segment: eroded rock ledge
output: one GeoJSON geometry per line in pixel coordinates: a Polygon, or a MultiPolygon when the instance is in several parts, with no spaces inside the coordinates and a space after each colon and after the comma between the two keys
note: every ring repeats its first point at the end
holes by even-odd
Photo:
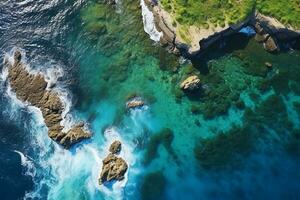
{"type": "Polygon", "coordinates": [[[66,148],[68,148],[72,145],[84,139],[91,137],[91,133],[84,129],[84,122],[79,123],[66,132],[63,131],[64,126],[61,125],[62,120],[62,115],[64,108],[63,104],[58,94],[53,89],[47,90],[47,83],[44,76],[40,73],[36,74],[32,74],[27,70],[22,62],[22,56],[20,50],[15,50],[14,55],[14,62],[12,63],[7,62],[8,70],[8,78],[10,85],[12,89],[15,93],[18,99],[40,109],[42,113],[45,123],[48,128],[48,134],[50,138],[60,144],[66,148]]]}

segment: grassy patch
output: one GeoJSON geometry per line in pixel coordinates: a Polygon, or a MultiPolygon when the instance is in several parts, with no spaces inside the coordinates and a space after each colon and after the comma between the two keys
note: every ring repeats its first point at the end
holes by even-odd
{"type": "Polygon", "coordinates": [[[300,27],[300,0],[292,0],[288,1],[282,0],[204,0],[160,0],[161,3],[165,10],[172,14],[175,18],[176,22],[182,25],[189,25],[187,26],[195,25],[199,27],[208,28],[208,22],[216,26],[224,27],[226,22],[229,24],[234,24],[242,21],[248,17],[252,12],[252,11],[256,9],[262,13],[273,17],[277,19],[282,23],[291,25],[294,27],[300,27]]]}

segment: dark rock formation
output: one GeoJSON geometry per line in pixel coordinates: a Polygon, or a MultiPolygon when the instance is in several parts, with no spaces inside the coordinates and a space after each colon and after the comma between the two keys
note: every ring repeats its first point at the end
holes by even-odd
{"type": "Polygon", "coordinates": [[[69,130],[70,131],[64,132],[62,131],[64,127],[61,124],[62,118],[62,114],[64,107],[59,96],[55,91],[51,90],[47,90],[47,83],[43,75],[39,73],[35,74],[28,72],[24,65],[21,61],[22,56],[20,51],[16,50],[14,53],[14,63],[7,63],[8,67],[8,78],[10,85],[12,89],[16,94],[17,98],[24,102],[28,102],[29,104],[38,108],[41,110],[45,123],[48,128],[48,134],[50,138],[62,145],[66,148],[69,148],[71,145],[91,136],[91,134],[83,129],[84,123],[80,123],[69,130]]]}
{"type": "Polygon", "coordinates": [[[183,90],[188,90],[192,91],[193,90],[198,89],[201,83],[199,78],[197,77],[199,76],[193,75],[191,76],[190,76],[183,81],[180,85],[180,88],[183,90]]]}
{"type": "Polygon", "coordinates": [[[124,179],[124,176],[128,168],[128,166],[124,159],[121,158],[115,155],[116,153],[120,152],[121,148],[121,143],[118,141],[114,141],[111,145],[109,149],[110,152],[108,156],[102,161],[103,163],[102,170],[100,175],[99,182],[100,185],[106,183],[104,182],[116,181],[120,181],[124,179]]]}

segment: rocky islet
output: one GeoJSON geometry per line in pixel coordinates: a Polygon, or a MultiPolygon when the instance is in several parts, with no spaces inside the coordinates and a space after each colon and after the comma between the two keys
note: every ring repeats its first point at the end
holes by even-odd
{"type": "Polygon", "coordinates": [[[63,131],[64,127],[62,124],[63,117],[62,114],[64,110],[64,106],[60,98],[58,93],[52,89],[47,90],[47,83],[43,74],[39,73],[35,74],[31,73],[26,69],[25,65],[22,61],[22,55],[19,49],[15,49],[13,57],[13,63],[6,62],[8,69],[8,80],[12,90],[20,100],[27,103],[40,109],[45,123],[48,128],[48,134],[50,138],[61,145],[66,148],[70,148],[74,144],[91,137],[91,133],[83,127],[86,125],[83,121],[73,126],[67,131],[63,131]]]}
{"type": "Polygon", "coordinates": [[[117,155],[121,150],[121,142],[119,141],[115,141],[110,145],[109,149],[109,153],[106,158],[103,159],[102,164],[102,169],[100,174],[99,181],[98,179],[100,185],[113,181],[122,181],[128,168],[128,166],[125,160],[117,155]]]}

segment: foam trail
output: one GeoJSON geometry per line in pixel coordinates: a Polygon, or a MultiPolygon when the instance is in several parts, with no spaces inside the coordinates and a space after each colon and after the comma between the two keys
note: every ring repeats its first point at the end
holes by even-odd
{"type": "Polygon", "coordinates": [[[150,35],[150,39],[151,39],[156,42],[159,42],[161,37],[162,37],[163,33],[158,31],[156,28],[154,19],[154,15],[153,14],[148,8],[144,1],[145,0],[141,0],[140,3],[142,10],[142,14],[144,27],[144,31],[148,34],[150,35]]]}
{"type": "Polygon", "coordinates": [[[36,171],[35,167],[33,163],[29,158],[30,157],[25,156],[22,152],[15,150],[13,151],[18,154],[19,154],[19,155],[21,159],[21,165],[26,169],[25,174],[25,175],[33,177],[36,175],[36,171]]]}

